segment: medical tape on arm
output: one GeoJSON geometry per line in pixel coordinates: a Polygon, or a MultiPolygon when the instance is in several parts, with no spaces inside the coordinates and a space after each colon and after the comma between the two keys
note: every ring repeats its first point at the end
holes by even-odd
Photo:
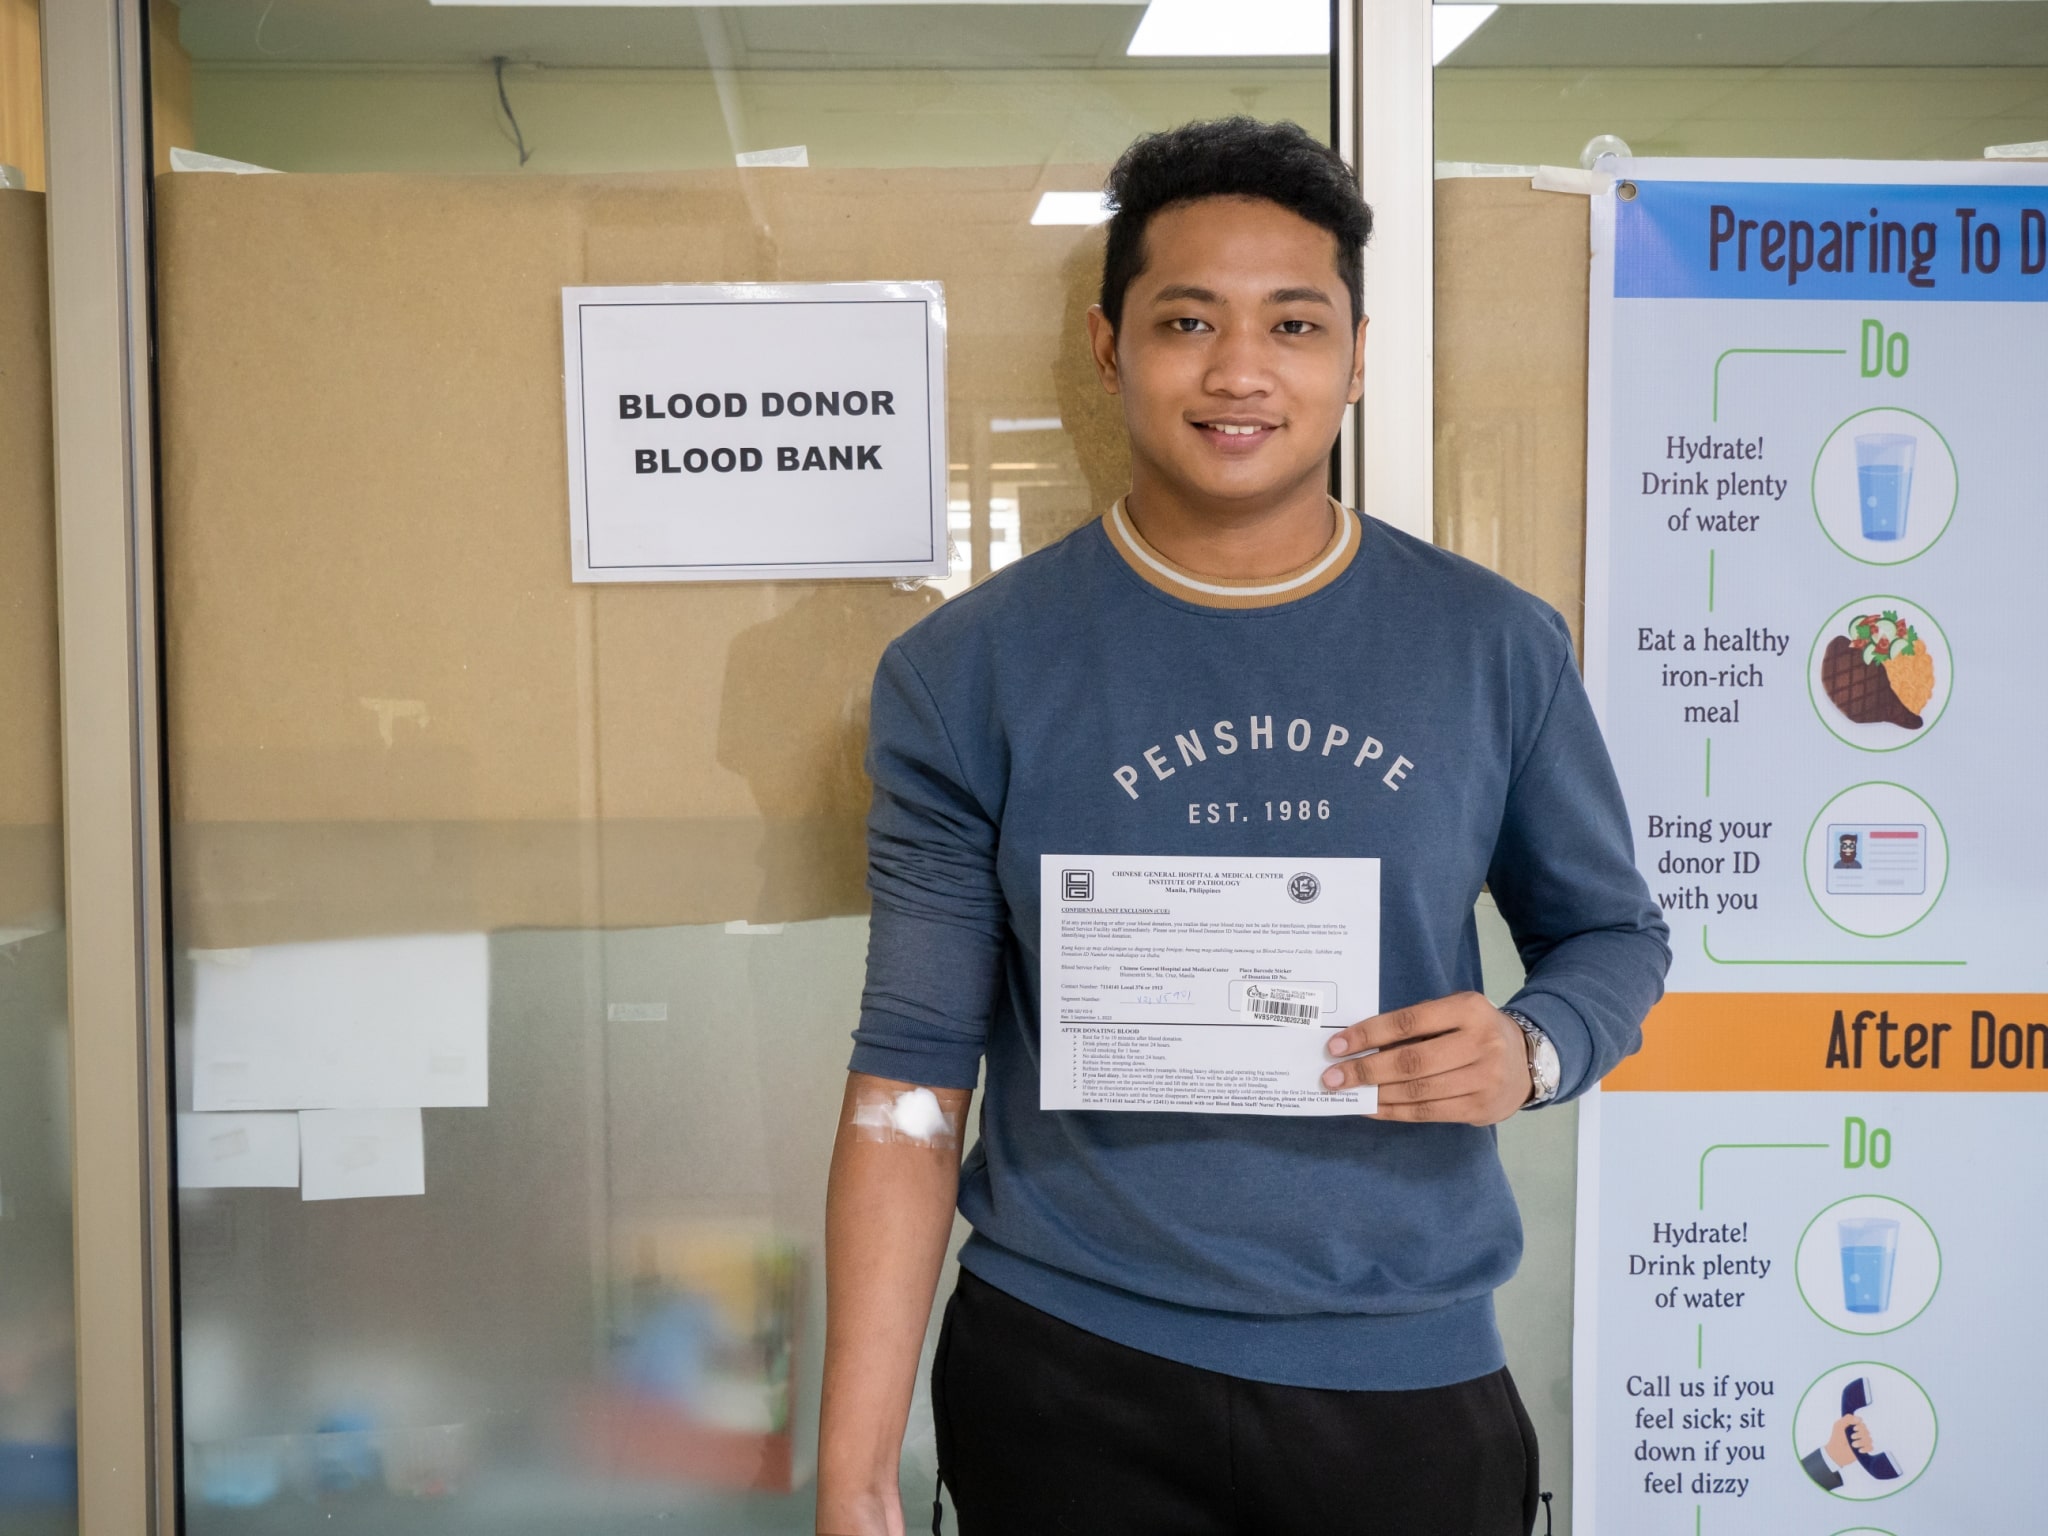
{"type": "Polygon", "coordinates": [[[865,1141],[898,1144],[937,1150],[957,1150],[960,1144],[960,1115],[945,1108],[930,1087],[913,1087],[898,1090],[867,1082],[857,1088],[850,1121],[856,1138],[865,1141]]]}

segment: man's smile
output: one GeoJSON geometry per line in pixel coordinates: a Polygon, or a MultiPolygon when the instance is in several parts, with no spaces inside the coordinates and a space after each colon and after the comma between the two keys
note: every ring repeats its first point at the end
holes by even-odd
{"type": "Polygon", "coordinates": [[[1236,416],[1216,416],[1190,422],[1225,451],[1235,453],[1247,451],[1260,445],[1280,430],[1280,424],[1269,420],[1236,416]]]}

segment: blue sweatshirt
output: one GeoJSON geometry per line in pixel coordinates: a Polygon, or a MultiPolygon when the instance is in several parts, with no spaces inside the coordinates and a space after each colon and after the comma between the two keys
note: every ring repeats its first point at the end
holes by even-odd
{"type": "Polygon", "coordinates": [[[1023,1302],[1134,1349],[1245,1378],[1326,1389],[1411,1389],[1469,1380],[1503,1364],[1491,1296],[1518,1265],[1522,1229],[1490,1128],[1338,1118],[1050,1111],[1039,1108],[1039,854],[1375,857],[1382,861],[1381,1008],[1390,1009],[1482,986],[1473,903],[1489,885],[1529,971],[1513,1006],[1544,1028],[1560,1053],[1562,1099],[1586,1090],[1635,1047],[1668,965],[1665,926],[1635,867],[1625,806],[1557,613],[1482,567],[1334,506],[1331,542],[1302,569],[1264,582],[1217,581],[1179,570],[1145,542],[1120,508],[941,607],[890,646],[877,670],[871,718],[870,952],[852,1070],[917,1084],[970,1089],[987,1063],[979,1141],[964,1162],[959,1207],[973,1228],[961,1264],[1023,1302]],[[1329,802],[1329,819],[1266,820],[1267,802],[1329,802]]]}

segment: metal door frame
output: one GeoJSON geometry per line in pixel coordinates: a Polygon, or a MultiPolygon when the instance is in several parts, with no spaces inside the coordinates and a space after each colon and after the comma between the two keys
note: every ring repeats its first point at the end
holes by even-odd
{"type": "Polygon", "coordinates": [[[135,1536],[175,1531],[177,1470],[166,989],[154,480],[146,222],[149,163],[143,0],[50,0],[42,6],[66,920],[67,924],[80,1529],[84,1536],[135,1536]]]}
{"type": "Polygon", "coordinates": [[[1426,541],[1433,537],[1433,78],[1430,0],[1347,0],[1339,6],[1337,34],[1338,144],[1357,171],[1364,195],[1374,210],[1375,232],[1366,254],[1366,307],[1369,317],[1364,396],[1348,423],[1343,445],[1345,481],[1360,508],[1426,541]]]}

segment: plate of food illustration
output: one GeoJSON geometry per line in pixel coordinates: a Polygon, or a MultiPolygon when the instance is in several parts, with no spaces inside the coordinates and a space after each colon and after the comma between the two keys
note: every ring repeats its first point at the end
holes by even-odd
{"type": "Polygon", "coordinates": [[[1864,596],[1840,609],[1821,627],[1810,653],[1808,677],[1813,706],[1824,725],[1843,742],[1866,751],[1894,751],[1925,737],[1947,706],[1952,672],[1950,652],[1943,632],[1923,608],[1897,596],[1864,596]]]}

